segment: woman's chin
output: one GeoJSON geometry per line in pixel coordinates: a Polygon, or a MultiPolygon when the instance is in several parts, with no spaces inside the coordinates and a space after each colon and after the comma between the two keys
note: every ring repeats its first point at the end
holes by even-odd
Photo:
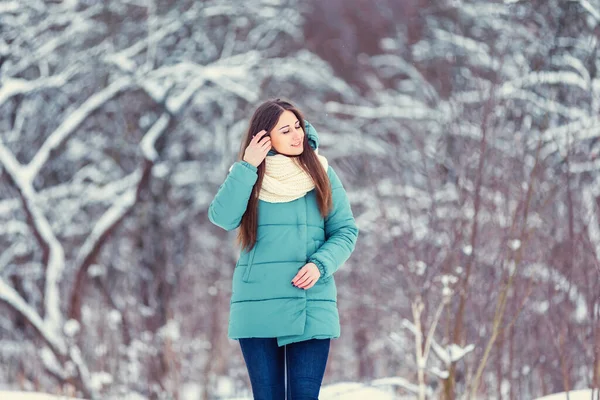
{"type": "Polygon", "coordinates": [[[287,149],[285,153],[280,153],[285,155],[288,156],[298,156],[302,154],[303,153],[303,149],[302,147],[298,148],[295,148],[291,147],[287,149]]]}

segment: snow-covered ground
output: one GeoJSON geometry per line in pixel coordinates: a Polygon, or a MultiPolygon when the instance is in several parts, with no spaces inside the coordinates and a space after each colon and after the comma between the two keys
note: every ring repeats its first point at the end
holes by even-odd
{"type": "MultiPolygon", "coordinates": [[[[366,399],[373,400],[404,400],[382,390],[376,388],[368,387],[359,383],[340,383],[322,387],[319,398],[322,400],[362,400],[366,399]]],[[[69,398],[62,396],[55,396],[39,393],[33,393],[0,391],[0,400],[82,400],[80,399],[69,398]]],[[[199,399],[199,392],[190,397],[191,393],[189,391],[185,397],[190,400],[194,397],[194,400],[199,399]]],[[[239,397],[237,398],[231,398],[228,400],[252,400],[252,397],[239,397]]]]}
{"type": "Polygon", "coordinates": [[[58,396],[41,393],[26,392],[4,391],[0,391],[0,399],[3,400],[81,400],[79,399],[62,396],[58,396]]]}
{"type": "MultiPolygon", "coordinates": [[[[404,398],[396,397],[392,394],[383,390],[371,387],[358,383],[340,383],[323,387],[320,394],[321,400],[362,400],[366,399],[373,400],[408,400],[409,397],[404,398]]],[[[0,391],[0,399],[5,400],[83,400],[81,399],[69,398],[62,396],[56,396],[40,393],[32,393],[4,391],[0,391]]],[[[597,389],[593,394],[591,389],[586,390],[578,390],[569,392],[568,400],[594,400],[600,395],[597,389]]],[[[567,393],[560,393],[539,398],[535,400],[567,400],[567,393]]],[[[245,397],[243,398],[232,398],[228,400],[253,400],[250,398],[245,397]]]]}
{"type": "Polygon", "coordinates": [[[599,390],[595,389],[593,394],[591,389],[583,390],[570,391],[568,398],[566,393],[560,393],[547,396],[536,399],[537,400],[596,400],[600,395],[599,390]]]}

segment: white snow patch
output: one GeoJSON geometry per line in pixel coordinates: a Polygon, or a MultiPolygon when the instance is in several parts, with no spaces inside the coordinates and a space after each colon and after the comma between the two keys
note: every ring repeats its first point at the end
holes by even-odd
{"type": "Polygon", "coordinates": [[[92,388],[97,391],[101,390],[103,386],[112,384],[113,382],[113,378],[111,374],[104,372],[100,372],[92,374],[91,379],[92,388]]]}
{"type": "Polygon", "coordinates": [[[0,391],[0,398],[3,400],[77,400],[78,398],[67,397],[63,396],[56,396],[48,394],[42,393],[27,392],[5,391],[0,391]]]}
{"type": "MultiPolygon", "coordinates": [[[[389,389],[378,388],[359,383],[345,382],[324,386],[322,387],[319,394],[319,399],[324,400],[403,400],[413,399],[415,396],[401,396],[399,397],[394,395],[391,388],[389,389]]],[[[253,397],[230,397],[226,400],[251,400],[253,397]]],[[[197,397],[183,397],[182,400],[197,400],[197,397]]],[[[192,390],[190,392],[192,395],[196,393],[192,390]]]]}
{"type": "Polygon", "coordinates": [[[590,389],[585,389],[583,390],[577,390],[568,392],[568,397],[565,392],[556,394],[554,394],[536,399],[537,400],[587,400],[594,399],[594,395],[599,396],[599,390],[595,389],[594,390],[590,389]]]}
{"type": "Polygon", "coordinates": [[[513,250],[516,250],[520,248],[521,246],[521,241],[517,239],[515,239],[508,242],[508,246],[513,250]]]}
{"type": "Polygon", "coordinates": [[[427,268],[427,264],[421,260],[417,260],[417,261],[409,263],[409,268],[410,272],[414,273],[420,276],[422,276],[425,272],[427,268]]]}
{"type": "Polygon", "coordinates": [[[108,313],[108,317],[109,327],[112,329],[117,329],[119,325],[122,321],[122,315],[120,311],[113,309],[108,313]]]}
{"type": "Polygon", "coordinates": [[[160,337],[167,338],[171,340],[178,340],[180,337],[180,332],[179,323],[174,320],[169,320],[164,326],[159,329],[158,334],[160,337]]]}
{"type": "Polygon", "coordinates": [[[584,321],[588,316],[587,300],[584,295],[580,292],[577,286],[568,280],[568,278],[552,268],[542,263],[534,263],[526,266],[523,272],[524,276],[533,278],[537,282],[549,283],[553,284],[557,290],[567,293],[569,299],[575,306],[573,317],[577,322],[584,321]]]}
{"type": "Polygon", "coordinates": [[[235,391],[235,383],[230,377],[222,376],[217,379],[216,390],[218,397],[228,397],[233,395],[235,391]]]}
{"type": "Polygon", "coordinates": [[[449,372],[444,370],[442,370],[436,367],[433,367],[429,369],[429,372],[437,376],[438,378],[443,379],[447,379],[449,376],[449,372]]]}
{"type": "Polygon", "coordinates": [[[104,265],[98,264],[91,264],[88,270],[88,274],[91,278],[104,276],[106,273],[106,268],[104,265]]]}
{"type": "Polygon", "coordinates": [[[183,384],[181,391],[181,400],[197,400],[201,399],[202,386],[196,383],[188,382],[183,384]]]}
{"type": "Polygon", "coordinates": [[[72,337],[76,335],[80,330],[80,325],[78,321],[73,319],[69,319],[64,325],[63,327],[63,331],[68,337],[72,337]]]}
{"type": "Polygon", "coordinates": [[[467,246],[463,247],[463,252],[467,255],[471,255],[473,249],[471,245],[465,245],[467,246]]]}
{"type": "Polygon", "coordinates": [[[453,362],[459,361],[461,359],[468,353],[474,350],[475,346],[472,344],[470,344],[464,347],[464,348],[457,345],[453,343],[453,344],[449,345],[447,349],[449,354],[450,354],[450,360],[453,362]]]}
{"type": "Polygon", "coordinates": [[[396,398],[392,392],[387,390],[371,387],[358,383],[339,383],[323,387],[320,392],[320,398],[324,400],[332,400],[336,399],[343,400],[362,400],[366,399],[373,400],[395,400],[396,398]]]}

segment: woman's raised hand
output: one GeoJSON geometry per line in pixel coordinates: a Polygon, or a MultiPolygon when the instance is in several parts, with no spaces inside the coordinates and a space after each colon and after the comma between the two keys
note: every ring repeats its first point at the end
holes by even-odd
{"type": "Polygon", "coordinates": [[[246,149],[244,155],[243,160],[256,167],[258,167],[266,157],[267,154],[271,148],[271,139],[267,136],[265,140],[261,140],[265,135],[267,133],[266,130],[262,130],[256,134],[255,134],[249,145],[246,149]]]}

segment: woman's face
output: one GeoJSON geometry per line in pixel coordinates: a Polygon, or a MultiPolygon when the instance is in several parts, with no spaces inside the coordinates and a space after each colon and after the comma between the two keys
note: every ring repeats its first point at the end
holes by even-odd
{"type": "Polygon", "coordinates": [[[269,132],[271,139],[271,145],[278,153],[290,156],[297,156],[302,154],[305,137],[305,134],[301,123],[293,112],[285,110],[280,116],[276,126],[269,132]]]}

